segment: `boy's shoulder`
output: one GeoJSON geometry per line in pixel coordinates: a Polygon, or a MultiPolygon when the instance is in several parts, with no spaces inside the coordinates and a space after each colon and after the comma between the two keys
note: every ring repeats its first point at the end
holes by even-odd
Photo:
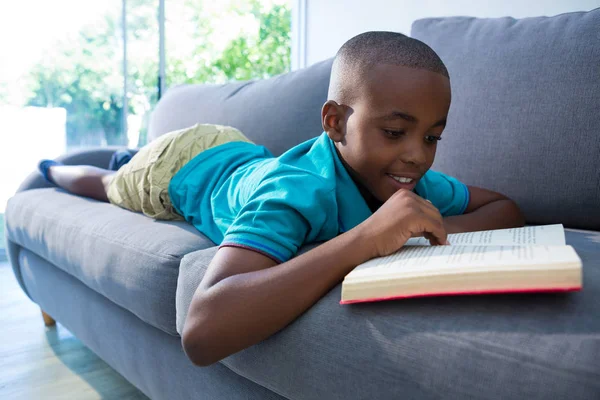
{"type": "Polygon", "coordinates": [[[323,188],[331,190],[335,187],[335,160],[325,136],[321,135],[293,147],[281,155],[255,165],[255,169],[252,173],[255,179],[250,179],[249,184],[272,185],[279,185],[296,190],[309,190],[313,188],[323,188]]]}
{"type": "Polygon", "coordinates": [[[245,181],[245,184],[255,188],[256,190],[263,189],[267,189],[273,191],[279,191],[283,193],[294,193],[300,195],[316,191],[332,191],[335,187],[335,183],[330,180],[326,174],[321,174],[317,171],[313,169],[291,164],[283,163],[278,160],[273,160],[272,162],[260,164],[254,173],[254,177],[245,181]]]}

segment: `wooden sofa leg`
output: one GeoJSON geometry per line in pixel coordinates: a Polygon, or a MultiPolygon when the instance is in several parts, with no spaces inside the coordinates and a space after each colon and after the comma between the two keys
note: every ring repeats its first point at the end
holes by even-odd
{"type": "Polygon", "coordinates": [[[56,323],[56,321],[49,315],[42,310],[41,310],[45,326],[49,327],[50,326],[54,326],[56,323]]]}

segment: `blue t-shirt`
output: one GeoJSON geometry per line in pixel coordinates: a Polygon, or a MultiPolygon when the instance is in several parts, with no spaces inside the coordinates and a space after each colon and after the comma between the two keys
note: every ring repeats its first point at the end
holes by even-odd
{"type": "MultiPolygon", "coordinates": [[[[169,186],[169,194],[174,208],[200,231],[217,244],[247,248],[264,254],[280,262],[285,262],[294,256],[301,245],[312,242],[329,240],[361,223],[373,214],[338,157],[333,142],[324,134],[298,145],[278,157],[274,157],[265,147],[245,142],[231,142],[204,151],[187,163],[172,179],[169,186]]],[[[466,186],[454,178],[429,170],[416,185],[415,192],[435,205],[444,216],[462,214],[468,204],[469,194],[466,186]]]]}

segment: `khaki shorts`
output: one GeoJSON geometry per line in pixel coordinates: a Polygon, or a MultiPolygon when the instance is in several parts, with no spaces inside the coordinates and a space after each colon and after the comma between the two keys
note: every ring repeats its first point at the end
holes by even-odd
{"type": "Polygon", "coordinates": [[[237,129],[226,126],[203,124],[198,124],[188,128],[164,134],[139,150],[130,161],[117,171],[108,187],[107,195],[110,203],[135,212],[141,212],[152,218],[166,220],[182,220],[185,219],[174,210],[168,194],[169,183],[174,175],[188,162],[203,151],[228,142],[252,142],[237,129]]]}

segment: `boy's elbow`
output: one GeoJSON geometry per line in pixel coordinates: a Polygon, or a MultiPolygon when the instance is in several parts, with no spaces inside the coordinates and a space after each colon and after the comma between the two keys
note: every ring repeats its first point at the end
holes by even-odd
{"type": "Polygon", "coordinates": [[[522,212],[514,200],[508,199],[510,203],[511,215],[516,227],[521,227],[525,226],[526,221],[524,216],[522,212]]]}
{"type": "Polygon", "coordinates": [[[203,367],[211,365],[221,360],[224,357],[220,357],[214,353],[214,349],[216,348],[214,340],[208,332],[198,329],[198,325],[190,322],[190,319],[188,315],[184,328],[182,336],[182,345],[185,353],[190,360],[194,365],[203,367]]]}
{"type": "Polygon", "coordinates": [[[210,304],[202,304],[199,297],[194,296],[186,318],[182,334],[182,346],[186,355],[195,366],[209,366],[221,360],[225,356],[218,354],[216,350],[222,348],[222,343],[219,347],[219,339],[215,333],[216,329],[212,324],[216,323],[214,318],[210,318],[210,313],[206,314],[210,304]],[[195,310],[204,310],[201,314],[195,310]]]}
{"type": "Polygon", "coordinates": [[[210,360],[205,351],[204,352],[205,344],[194,338],[192,334],[184,334],[182,337],[182,343],[184,351],[187,356],[192,363],[196,366],[208,366],[212,365],[216,361],[210,360]]]}
{"type": "Polygon", "coordinates": [[[525,218],[521,210],[515,201],[505,195],[499,193],[493,192],[494,198],[490,201],[491,203],[502,204],[502,208],[500,212],[504,221],[507,225],[507,228],[520,227],[525,226],[526,222],[525,218]]]}

